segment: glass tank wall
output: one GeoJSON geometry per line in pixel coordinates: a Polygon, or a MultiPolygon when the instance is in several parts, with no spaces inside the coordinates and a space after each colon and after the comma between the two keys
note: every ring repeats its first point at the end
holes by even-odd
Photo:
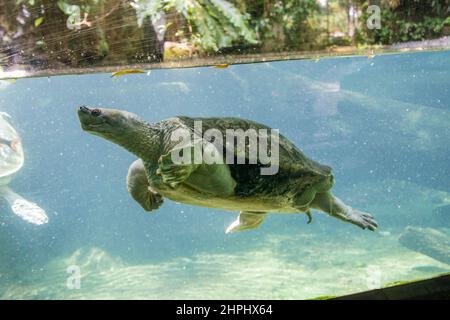
{"type": "MultiPolygon", "coordinates": [[[[1,183],[26,199],[36,203],[48,213],[48,223],[34,226],[14,215],[7,201],[1,203],[0,228],[0,299],[30,298],[51,299],[89,298],[292,299],[345,294],[384,286],[392,282],[428,277],[450,271],[449,243],[450,227],[450,93],[448,85],[450,78],[449,51],[246,64],[219,68],[206,67],[159,70],[113,78],[109,73],[5,80],[0,81],[0,110],[11,115],[10,121],[20,137],[24,154],[24,164],[10,180],[1,183]],[[128,194],[125,182],[128,167],[137,158],[122,148],[81,130],[76,110],[81,105],[124,109],[152,122],[180,115],[206,117],[234,116],[256,121],[278,129],[309,157],[333,168],[335,179],[334,193],[351,206],[371,213],[379,223],[378,231],[372,233],[313,210],[311,225],[305,214],[270,214],[259,229],[225,235],[224,230],[237,217],[237,212],[193,206],[166,200],[159,210],[147,214],[128,194]]],[[[12,146],[2,141],[3,150],[12,146]]]]}

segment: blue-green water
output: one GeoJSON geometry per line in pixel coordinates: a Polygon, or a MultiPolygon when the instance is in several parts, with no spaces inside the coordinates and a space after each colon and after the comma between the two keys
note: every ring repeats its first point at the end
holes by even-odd
{"type": "Polygon", "coordinates": [[[42,206],[49,214],[49,223],[42,226],[31,226],[12,214],[6,202],[1,204],[0,227],[0,298],[54,298],[261,298],[290,299],[350,293],[380,286],[392,281],[428,277],[450,270],[450,266],[400,245],[397,240],[406,226],[434,227],[448,234],[449,222],[437,221],[432,212],[437,207],[450,204],[450,52],[443,52],[328,59],[237,65],[225,69],[205,68],[154,70],[149,74],[131,75],[113,79],[107,74],[21,79],[14,83],[2,82],[0,86],[0,110],[10,114],[24,146],[26,164],[9,185],[18,193],[42,206]],[[223,230],[236,218],[236,213],[175,203],[167,200],[158,211],[147,213],[127,194],[125,182],[128,167],[136,157],[119,147],[81,131],[75,108],[83,104],[129,110],[152,122],[179,115],[198,116],[231,116],[251,119],[278,129],[313,159],[333,167],[336,180],[333,192],[353,207],[372,213],[380,225],[379,231],[372,233],[314,211],[312,224],[306,225],[306,215],[271,215],[258,230],[226,235],[223,230]],[[70,265],[80,266],[81,289],[69,289],[66,285],[70,265]]]}

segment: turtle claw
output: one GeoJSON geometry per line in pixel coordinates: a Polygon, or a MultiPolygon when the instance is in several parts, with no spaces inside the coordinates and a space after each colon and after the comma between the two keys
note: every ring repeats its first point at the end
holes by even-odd
{"type": "Polygon", "coordinates": [[[157,209],[162,205],[164,200],[162,196],[149,188],[149,201],[147,209],[147,211],[152,211],[157,209]]]}
{"type": "Polygon", "coordinates": [[[352,211],[353,211],[350,217],[350,221],[363,229],[367,229],[373,231],[374,231],[378,228],[378,224],[375,220],[373,216],[371,214],[353,209],[352,211]]]}

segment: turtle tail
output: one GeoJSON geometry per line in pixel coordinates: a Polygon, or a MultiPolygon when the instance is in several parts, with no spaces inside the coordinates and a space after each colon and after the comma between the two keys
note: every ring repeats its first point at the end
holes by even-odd
{"type": "Polygon", "coordinates": [[[308,217],[307,225],[308,223],[309,225],[312,221],[312,215],[310,210],[308,210],[305,212],[308,217]]]}

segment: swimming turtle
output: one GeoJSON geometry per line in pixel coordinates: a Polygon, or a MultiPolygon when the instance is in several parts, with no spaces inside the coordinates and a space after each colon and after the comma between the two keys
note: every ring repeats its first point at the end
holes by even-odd
{"type": "MultiPolygon", "coordinates": [[[[204,161],[199,163],[181,163],[173,160],[173,154],[194,153],[198,143],[204,143],[205,137],[195,129],[195,121],[201,121],[203,130],[213,129],[226,136],[226,129],[258,130],[271,128],[253,121],[236,118],[193,118],[182,116],[165,120],[152,124],[127,111],[82,106],[77,109],[82,129],[92,134],[97,135],[123,147],[134,154],[139,158],[130,165],[127,177],[127,185],[130,195],[147,211],[158,209],[166,198],[179,202],[194,205],[240,211],[239,217],[226,229],[226,233],[256,228],[262,223],[268,212],[307,213],[310,218],[310,208],[323,211],[334,217],[372,231],[378,227],[372,215],[352,208],[333,195],[330,191],[334,183],[331,167],[320,164],[308,158],[291,142],[283,136],[279,135],[279,164],[278,173],[271,175],[262,175],[260,169],[265,166],[259,161],[251,165],[249,160],[242,164],[231,161],[208,164],[204,161]],[[172,135],[180,129],[189,132],[192,137],[181,149],[172,135]]],[[[221,144],[224,149],[229,148],[228,144],[221,144]]]]}
{"type": "Polygon", "coordinates": [[[0,112],[0,197],[3,197],[9,204],[13,212],[14,213],[26,221],[33,224],[40,225],[48,222],[48,218],[45,211],[36,204],[25,199],[13,191],[8,185],[12,178],[13,174],[22,168],[24,161],[24,155],[20,137],[9,121],[10,117],[7,113],[0,112]]]}

